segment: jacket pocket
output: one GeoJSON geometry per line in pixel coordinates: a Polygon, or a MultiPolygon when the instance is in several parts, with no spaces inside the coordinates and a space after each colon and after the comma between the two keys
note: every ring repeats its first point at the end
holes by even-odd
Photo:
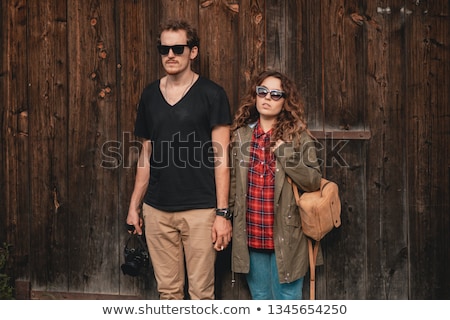
{"type": "Polygon", "coordinates": [[[285,221],[285,223],[287,226],[296,227],[300,227],[301,223],[299,210],[297,206],[298,205],[292,205],[292,204],[288,206],[288,208],[286,216],[284,217],[285,221]]]}

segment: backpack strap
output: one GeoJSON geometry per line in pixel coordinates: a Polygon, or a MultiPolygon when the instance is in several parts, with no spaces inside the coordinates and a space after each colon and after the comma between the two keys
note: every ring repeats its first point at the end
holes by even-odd
{"type": "MultiPolygon", "coordinates": [[[[313,240],[307,236],[308,242],[309,261],[310,267],[310,300],[315,300],[315,270],[318,252],[320,242],[316,240],[313,246],[313,240]]],[[[287,178],[288,182],[292,185],[294,194],[298,204],[299,194],[298,189],[295,183],[293,183],[292,179],[288,176],[287,178]]],[[[321,187],[321,191],[322,193],[324,187],[328,184],[328,182],[322,186],[321,187]]]]}
{"type": "Polygon", "coordinates": [[[319,247],[320,243],[319,241],[316,241],[314,245],[313,244],[312,239],[308,238],[309,264],[310,262],[310,300],[315,300],[315,271],[318,252],[319,247]]]}

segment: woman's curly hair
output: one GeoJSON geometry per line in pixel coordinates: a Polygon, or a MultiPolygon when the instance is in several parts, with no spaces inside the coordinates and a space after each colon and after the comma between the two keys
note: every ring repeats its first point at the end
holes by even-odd
{"type": "Polygon", "coordinates": [[[274,124],[271,139],[273,143],[280,139],[286,142],[299,141],[301,132],[306,131],[308,132],[304,106],[299,93],[295,84],[292,80],[285,75],[277,71],[272,70],[268,70],[261,73],[253,79],[249,88],[246,94],[242,99],[239,107],[235,114],[231,129],[232,132],[248,124],[254,123],[258,120],[259,116],[256,106],[256,86],[259,86],[267,77],[274,77],[280,79],[282,89],[285,93],[284,103],[275,123],[274,124]]]}

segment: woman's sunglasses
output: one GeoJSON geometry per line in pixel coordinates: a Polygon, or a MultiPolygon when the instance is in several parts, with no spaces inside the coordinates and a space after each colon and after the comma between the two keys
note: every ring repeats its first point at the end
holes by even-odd
{"type": "Polygon", "coordinates": [[[261,86],[256,86],[256,92],[257,96],[261,98],[265,98],[269,92],[272,100],[277,101],[285,97],[285,92],[278,90],[270,90],[265,87],[261,86]]]}
{"type": "Polygon", "coordinates": [[[157,47],[160,54],[161,55],[168,55],[171,48],[175,55],[181,55],[184,53],[184,49],[185,47],[189,47],[189,45],[185,44],[187,45],[175,45],[171,46],[163,45],[158,45],[157,47]]]}

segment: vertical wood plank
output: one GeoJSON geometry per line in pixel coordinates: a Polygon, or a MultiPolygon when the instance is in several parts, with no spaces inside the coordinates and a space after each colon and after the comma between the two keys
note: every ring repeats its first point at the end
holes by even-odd
{"type": "MultiPolygon", "coordinates": [[[[134,185],[136,169],[141,143],[134,135],[134,126],[140,94],[146,85],[157,78],[161,59],[156,50],[156,37],[158,30],[158,17],[153,13],[157,10],[155,1],[138,0],[127,0],[125,1],[118,1],[116,10],[119,22],[117,26],[118,42],[118,74],[119,128],[119,141],[104,146],[105,151],[110,150],[115,151],[105,158],[105,165],[113,167],[118,166],[120,171],[119,191],[119,204],[118,215],[120,264],[124,263],[123,252],[128,236],[125,227],[125,221],[128,210],[129,202],[134,185]]],[[[138,293],[147,299],[157,299],[159,296],[156,290],[153,272],[151,271],[144,277],[134,278],[121,273],[120,282],[120,295],[132,295],[138,293]]],[[[117,272],[121,272],[118,265],[117,272]]]]}
{"type": "Polygon", "coordinates": [[[30,251],[32,286],[37,289],[60,290],[68,290],[67,274],[68,260],[67,244],[68,220],[67,202],[68,198],[67,189],[67,156],[68,152],[67,139],[67,92],[68,88],[67,77],[67,36],[66,1],[55,1],[35,2],[28,4],[28,57],[29,99],[30,103],[29,120],[30,125],[29,138],[31,143],[29,164],[31,181],[31,227],[30,232],[33,236],[30,251]],[[39,68],[34,67],[39,60],[39,68]]]}
{"type": "Polygon", "coordinates": [[[308,25],[306,23],[307,18],[305,14],[306,6],[305,1],[286,1],[284,18],[285,22],[286,44],[285,73],[295,81],[297,87],[300,91],[303,100],[306,102],[304,95],[305,84],[306,82],[303,76],[304,70],[306,67],[302,58],[306,48],[305,46],[304,31],[308,29],[308,25]]]}
{"type": "Polygon", "coordinates": [[[404,1],[394,1],[381,7],[371,6],[367,14],[372,19],[367,23],[370,34],[370,46],[368,52],[368,74],[367,78],[369,109],[372,137],[369,152],[369,159],[373,159],[373,163],[368,172],[368,212],[369,210],[367,238],[371,240],[367,249],[368,261],[367,294],[369,298],[380,297],[384,299],[406,299],[409,293],[408,280],[407,218],[405,204],[406,198],[404,177],[398,174],[404,171],[404,165],[406,161],[404,149],[406,134],[404,123],[406,109],[403,96],[406,73],[405,48],[402,41],[404,26],[404,21],[400,11],[404,1]],[[379,9],[387,9],[388,5],[391,10],[390,14],[379,9]]]}
{"type": "Polygon", "coordinates": [[[411,4],[404,7],[406,58],[408,64],[405,93],[405,103],[408,107],[406,128],[408,133],[406,141],[407,165],[408,206],[410,214],[411,261],[411,299],[436,299],[440,297],[449,297],[450,283],[448,274],[449,258],[449,188],[450,182],[448,157],[449,153],[449,124],[448,117],[450,113],[449,100],[449,70],[450,48],[449,21],[450,11],[449,4],[444,2],[418,2],[415,6],[411,4]]]}
{"type": "Polygon", "coordinates": [[[301,53],[298,63],[294,65],[290,63],[288,70],[295,70],[294,80],[295,79],[304,99],[307,116],[308,125],[310,129],[322,130],[324,125],[322,117],[323,109],[323,86],[322,71],[323,67],[322,54],[323,47],[322,46],[322,23],[321,19],[322,15],[321,6],[321,2],[313,2],[304,0],[299,3],[299,18],[301,26],[297,25],[297,28],[302,28],[297,31],[297,37],[302,38],[298,42],[296,51],[301,53]]]}
{"type": "Polygon", "coordinates": [[[199,2],[200,0],[160,0],[160,21],[163,23],[168,20],[173,19],[183,19],[188,21],[196,27],[198,27],[198,18],[199,2]]]}
{"type": "MultiPolygon", "coordinates": [[[[3,97],[3,102],[0,106],[0,141],[2,142],[0,145],[0,188],[3,192],[0,193],[0,212],[5,213],[0,215],[0,244],[6,243],[7,238],[7,226],[8,224],[6,212],[7,212],[6,203],[7,194],[9,189],[6,184],[6,156],[5,158],[7,136],[5,129],[6,125],[4,121],[7,108],[6,109],[7,100],[6,102],[7,84],[7,66],[9,62],[6,54],[5,53],[7,47],[5,32],[0,32],[0,56],[0,97],[3,97]]],[[[0,26],[1,30],[7,30],[7,16],[8,8],[6,3],[0,2],[0,26]]]]}
{"type": "MultiPolygon", "coordinates": [[[[365,166],[364,144],[335,139],[331,138],[321,142],[321,158],[323,165],[323,175],[336,182],[340,187],[342,206],[342,226],[323,241],[325,264],[323,270],[326,284],[318,284],[319,288],[318,294],[329,299],[346,299],[360,297],[365,294],[364,278],[365,280],[364,268],[366,240],[364,232],[364,223],[366,218],[364,185],[362,179],[365,166]]],[[[321,2],[320,14],[321,20],[321,69],[322,84],[321,95],[322,99],[320,117],[314,117],[315,121],[314,126],[318,128],[327,128],[331,130],[348,129],[364,125],[364,117],[357,117],[362,114],[361,88],[356,85],[364,80],[364,70],[360,67],[363,63],[364,58],[357,53],[364,43],[363,30],[351,20],[351,14],[358,11],[358,1],[354,1],[343,1],[321,2]]],[[[317,46],[318,39],[312,39],[311,46],[317,46]]]]}
{"type": "MultiPolygon", "coordinates": [[[[322,65],[321,26],[321,2],[301,1],[287,1],[285,12],[284,21],[287,36],[286,43],[286,55],[285,60],[286,68],[285,73],[295,81],[304,103],[307,120],[307,124],[309,128],[316,128],[322,124],[322,101],[321,97],[322,87],[322,65]]],[[[324,265],[316,268],[316,274],[315,287],[316,299],[323,299],[325,296],[325,282],[324,265]]],[[[309,299],[310,295],[310,275],[308,272],[304,278],[303,293],[303,299],[309,299]]],[[[326,149],[325,145],[321,146],[324,142],[320,141],[317,146],[319,151],[317,156],[323,159],[326,149]]],[[[326,246],[325,239],[321,247],[326,246]]]]}
{"type": "Polygon", "coordinates": [[[303,66],[301,60],[302,54],[305,48],[304,46],[303,31],[307,26],[304,24],[305,18],[303,15],[302,1],[286,1],[285,5],[284,24],[286,39],[285,71],[285,73],[295,81],[301,95],[303,95],[302,87],[304,86],[304,82],[299,71],[303,66]]]}
{"type": "MultiPolygon", "coordinates": [[[[322,168],[323,176],[338,184],[341,202],[341,219],[342,223],[340,227],[331,231],[321,242],[321,246],[325,264],[316,268],[316,299],[359,299],[365,295],[364,267],[366,263],[365,247],[366,243],[365,235],[366,231],[365,224],[366,218],[364,176],[366,169],[365,142],[331,139],[329,140],[319,140],[319,159],[326,159],[322,168]]],[[[305,292],[304,296],[309,297],[309,292],[305,292]]]]}
{"type": "MultiPolygon", "coordinates": [[[[265,69],[265,48],[266,44],[265,37],[265,0],[240,0],[239,29],[239,38],[240,40],[237,45],[239,52],[239,66],[238,68],[240,72],[239,81],[239,90],[238,92],[239,100],[247,90],[250,80],[260,72],[265,69]]],[[[233,112],[238,108],[238,104],[237,106],[232,106],[233,112]]]]}
{"type": "Polygon", "coordinates": [[[30,205],[29,154],[29,128],[28,121],[29,109],[27,92],[28,88],[27,62],[27,1],[20,0],[13,2],[2,2],[2,23],[5,27],[3,34],[2,67],[1,78],[3,91],[2,122],[2,133],[5,138],[1,144],[4,157],[4,166],[5,203],[4,202],[7,232],[5,241],[12,246],[11,250],[12,263],[14,267],[14,273],[10,277],[30,279],[30,205]]]}
{"type": "Polygon", "coordinates": [[[321,20],[323,31],[322,35],[323,47],[323,59],[324,67],[323,71],[324,101],[324,121],[330,128],[345,130],[364,127],[364,108],[359,107],[364,103],[362,96],[364,87],[358,85],[364,70],[363,42],[363,29],[351,19],[351,14],[358,12],[358,0],[351,1],[334,1],[327,4],[323,4],[322,13],[323,20],[321,20]]]}
{"type": "Polygon", "coordinates": [[[382,200],[381,180],[383,164],[382,158],[378,155],[383,153],[383,132],[384,128],[383,123],[386,119],[384,112],[386,108],[388,91],[387,82],[390,50],[386,49],[389,42],[390,29],[387,21],[387,15],[377,14],[377,4],[369,4],[363,14],[355,17],[355,23],[363,23],[367,31],[367,76],[366,80],[367,92],[366,98],[367,102],[368,118],[370,123],[372,138],[368,146],[368,160],[370,164],[367,171],[367,209],[368,213],[367,220],[367,237],[368,241],[366,271],[367,275],[366,286],[367,298],[374,298],[385,294],[386,290],[383,269],[378,261],[382,261],[384,255],[382,251],[381,238],[382,229],[380,223],[381,218],[380,207],[382,200]],[[366,17],[370,17],[369,21],[366,17]]]}
{"type": "Polygon", "coordinates": [[[237,34],[239,18],[239,4],[235,1],[219,1],[215,2],[205,1],[201,1],[199,8],[199,25],[198,29],[200,40],[200,55],[201,59],[200,64],[201,75],[209,78],[224,87],[230,101],[230,105],[234,105],[238,103],[238,83],[235,79],[239,79],[238,56],[237,45],[240,39],[237,34]]]}
{"type": "MultiPolygon", "coordinates": [[[[200,74],[208,78],[222,86],[227,93],[231,106],[238,103],[238,88],[236,79],[239,79],[239,72],[236,46],[239,40],[236,31],[238,27],[238,22],[239,4],[235,1],[201,1],[199,8],[199,14],[198,31],[200,39],[200,74]]],[[[216,267],[215,294],[217,299],[233,299],[233,293],[231,286],[231,276],[230,267],[231,251],[227,250],[217,255],[216,267]]]]}
{"type": "MultiPolygon", "coordinates": [[[[380,268],[384,290],[378,294],[386,299],[406,299],[409,294],[409,287],[405,285],[408,281],[408,241],[407,228],[408,224],[405,205],[406,193],[404,176],[399,178],[398,173],[404,171],[406,160],[405,152],[406,128],[404,123],[406,108],[403,96],[398,94],[404,90],[404,85],[407,75],[404,71],[404,58],[405,48],[402,42],[401,25],[401,7],[405,1],[394,1],[388,4],[394,12],[388,16],[384,15],[387,22],[386,29],[389,33],[387,61],[387,87],[384,79],[380,79],[382,99],[377,98],[386,104],[374,109],[380,111],[383,117],[383,122],[379,123],[381,148],[382,152],[377,154],[382,160],[378,186],[376,181],[372,181],[380,191],[383,201],[379,203],[381,241],[378,243],[381,258],[378,262],[380,268]],[[387,90],[381,87],[386,86],[387,90]]],[[[373,259],[368,265],[373,265],[373,259]]],[[[374,278],[372,284],[377,283],[374,278]]]]}
{"type": "MultiPolygon", "coordinates": [[[[450,110],[450,5],[449,1],[434,1],[428,3],[426,8],[423,2],[420,6],[422,14],[430,15],[432,22],[429,28],[430,32],[428,36],[429,41],[430,73],[429,77],[430,95],[430,110],[433,116],[429,125],[432,129],[431,141],[432,151],[430,159],[431,169],[431,200],[429,205],[432,213],[433,229],[433,247],[436,248],[436,253],[432,255],[434,271],[431,275],[430,283],[434,289],[431,296],[432,299],[450,299],[450,274],[446,271],[450,269],[450,214],[450,159],[450,110]]],[[[417,286],[416,294],[413,298],[419,298],[422,292],[417,286]]]]}
{"type": "MultiPolygon", "coordinates": [[[[265,0],[244,0],[239,1],[238,14],[233,23],[232,28],[237,36],[230,40],[235,47],[234,51],[229,53],[237,57],[232,61],[231,65],[224,66],[224,68],[235,69],[238,74],[232,73],[228,75],[228,82],[234,84],[232,88],[234,95],[229,96],[232,114],[238,109],[240,99],[247,90],[250,80],[260,72],[265,69],[265,64],[264,60],[265,54],[265,17],[265,0]],[[237,21],[238,27],[234,26],[237,21]]],[[[239,300],[251,299],[250,293],[245,278],[244,274],[234,274],[234,286],[230,288],[231,279],[229,275],[231,268],[230,262],[231,252],[227,250],[219,256],[218,264],[228,269],[228,271],[220,270],[225,275],[220,278],[220,298],[225,299],[241,299],[239,300]]],[[[236,6],[236,1],[232,2],[230,0],[227,5],[232,6],[236,6]]],[[[205,65],[209,62],[205,60],[205,65]]]]}
{"type": "Polygon", "coordinates": [[[266,33],[265,35],[266,39],[266,63],[265,67],[268,69],[273,69],[281,72],[286,73],[287,49],[287,39],[289,36],[286,29],[286,13],[287,1],[277,0],[266,1],[265,5],[266,33]]]}
{"type": "Polygon", "coordinates": [[[101,168],[102,159],[101,150],[103,144],[108,141],[117,141],[118,114],[117,109],[116,59],[115,18],[114,6],[109,3],[94,1],[78,1],[68,0],[69,66],[70,81],[69,110],[69,149],[68,164],[70,169],[69,188],[70,231],[69,236],[69,287],[71,291],[85,292],[118,293],[119,275],[118,269],[120,256],[118,238],[118,169],[101,168]]]}

